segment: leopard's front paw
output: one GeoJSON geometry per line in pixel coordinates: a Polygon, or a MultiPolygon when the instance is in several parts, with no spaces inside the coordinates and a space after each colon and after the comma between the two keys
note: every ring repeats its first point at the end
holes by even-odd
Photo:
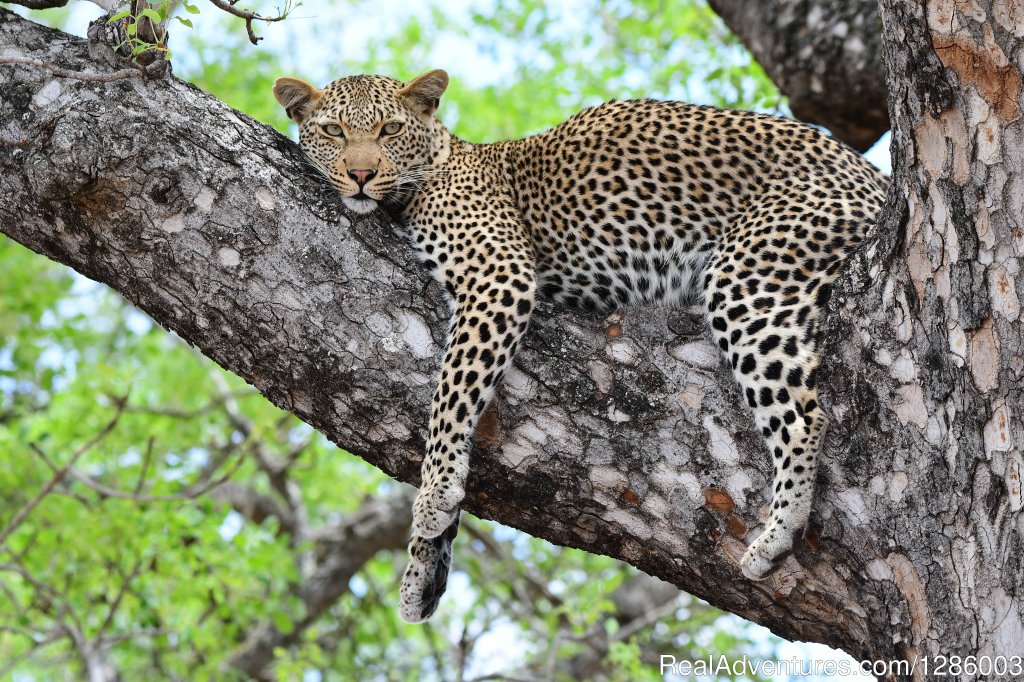
{"type": "Polygon", "coordinates": [[[426,538],[434,538],[443,533],[457,518],[459,511],[459,504],[464,496],[463,486],[452,483],[444,483],[436,486],[426,486],[421,489],[413,505],[413,514],[412,535],[426,538]]]}
{"type": "Polygon", "coordinates": [[[742,558],[740,564],[743,575],[750,580],[762,580],[768,577],[775,569],[779,560],[785,556],[792,548],[792,534],[780,525],[770,525],[750,546],[742,558]]]}

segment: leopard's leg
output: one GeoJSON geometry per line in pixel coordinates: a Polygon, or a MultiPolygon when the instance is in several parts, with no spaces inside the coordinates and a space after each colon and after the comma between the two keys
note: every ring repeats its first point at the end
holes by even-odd
{"type": "Polygon", "coordinates": [[[430,427],[422,470],[422,482],[413,510],[412,540],[409,546],[410,561],[403,578],[400,599],[400,616],[408,622],[422,622],[431,616],[444,590],[451,559],[451,545],[458,528],[459,504],[463,498],[469,466],[469,455],[476,426],[513,358],[523,334],[527,329],[533,306],[536,280],[530,250],[514,250],[491,265],[466,268],[451,279],[456,282],[450,290],[455,306],[448,344],[437,389],[432,402],[430,427]]]}
{"type": "Polygon", "coordinates": [[[833,258],[821,272],[809,272],[798,264],[788,268],[779,258],[779,253],[766,245],[753,255],[743,248],[720,252],[711,262],[706,282],[708,317],[715,341],[726,355],[771,455],[773,470],[771,510],[766,527],[741,559],[741,570],[749,579],[764,579],[773,569],[776,562],[792,549],[794,536],[805,529],[811,512],[819,451],[828,423],[818,404],[815,381],[818,359],[815,325],[837,264],[833,258]]]}
{"type": "Polygon", "coordinates": [[[412,533],[416,537],[433,538],[444,532],[456,519],[469,469],[469,455],[476,426],[513,358],[522,336],[527,328],[534,303],[535,277],[532,267],[525,263],[505,263],[468,273],[456,290],[456,308],[438,385],[432,401],[430,427],[422,469],[420,490],[414,504],[412,533]]]}

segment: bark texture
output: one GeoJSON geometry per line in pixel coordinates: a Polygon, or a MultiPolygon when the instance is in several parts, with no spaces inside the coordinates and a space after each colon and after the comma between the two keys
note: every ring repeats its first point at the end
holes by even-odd
{"type": "Polygon", "coordinates": [[[1024,47],[1024,4],[999,0],[980,2],[885,0],[881,4],[894,136],[894,187],[876,239],[855,261],[825,334],[828,354],[840,361],[823,363],[822,383],[833,419],[828,450],[832,462],[842,463],[845,506],[861,519],[862,541],[872,543],[858,580],[877,581],[884,588],[864,607],[887,615],[894,655],[910,659],[948,655],[997,656],[1024,652],[1024,458],[1024,394],[1021,390],[1024,354],[1019,298],[1024,292],[1021,271],[1024,240],[1024,158],[1020,56],[1024,47]],[[884,598],[886,592],[904,594],[904,604],[884,598]]]}
{"type": "Polygon", "coordinates": [[[876,0],[710,0],[711,7],[744,43],[789,101],[791,110],[797,118],[827,127],[834,135],[860,151],[866,150],[888,130],[887,92],[881,46],[882,28],[876,0]]]}
{"type": "MultiPolygon", "coordinates": [[[[824,642],[862,658],[893,659],[935,654],[1019,653],[1024,636],[1022,547],[1021,358],[1017,275],[1022,247],[1020,69],[1008,60],[1022,40],[991,12],[980,19],[961,4],[933,22],[950,30],[948,40],[929,28],[917,2],[886,0],[883,10],[900,148],[891,201],[880,228],[837,291],[825,333],[824,394],[832,424],[821,467],[813,528],[776,574],[757,584],[742,579],[737,562],[758,528],[769,491],[770,462],[725,365],[692,311],[632,310],[602,318],[571,315],[541,306],[497,405],[481,424],[464,509],[555,542],[617,557],[788,638],[824,642]]],[[[354,453],[401,480],[417,483],[430,398],[446,329],[441,293],[416,268],[401,231],[380,214],[355,220],[309,168],[294,143],[179,80],[132,78],[105,82],[57,78],[41,67],[0,65],[0,230],[29,247],[116,289],[162,324],[354,453]]],[[[89,56],[85,43],[0,11],[0,55],[27,55],[69,70],[109,70],[89,56]]]]}

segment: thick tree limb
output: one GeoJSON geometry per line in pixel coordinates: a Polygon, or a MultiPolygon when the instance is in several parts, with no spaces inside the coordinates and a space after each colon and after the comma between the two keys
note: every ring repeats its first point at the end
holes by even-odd
{"type": "MultiPolygon", "coordinates": [[[[766,502],[769,462],[731,378],[695,316],[685,311],[633,310],[601,319],[554,312],[542,306],[495,410],[481,428],[464,508],[553,541],[621,558],[714,604],[767,626],[784,637],[825,642],[865,658],[894,659],[925,653],[1009,652],[1022,622],[1022,586],[1021,395],[1007,391],[1020,372],[1013,358],[1024,354],[1019,334],[983,306],[993,273],[1010,274],[1021,249],[1011,225],[1024,222],[1004,207],[974,232],[970,218],[932,244],[962,244],[950,281],[964,294],[963,346],[941,346],[953,333],[932,326],[937,290],[908,274],[901,245],[914,160],[901,156],[891,208],[837,295],[828,331],[824,395],[832,419],[810,536],[768,581],[744,581],[736,565],[766,502]],[[1000,258],[969,264],[985,247],[1000,258]],[[981,614],[982,603],[999,603],[991,618],[981,614]]],[[[445,330],[441,293],[421,276],[400,231],[379,214],[356,221],[344,214],[331,190],[312,173],[294,144],[179,80],[84,83],[23,66],[0,66],[0,134],[25,144],[0,147],[0,231],[113,287],[157,320],[345,448],[402,480],[417,483],[430,395],[445,330]]],[[[0,54],[12,47],[65,68],[96,68],[82,43],[0,11],[0,54]]],[[[936,63],[922,18],[903,8],[906,17],[887,42],[891,62],[936,63]]],[[[1018,163],[1021,147],[1005,145],[1001,159],[1018,163]]],[[[941,67],[926,72],[942,81],[941,67]]]]}
{"type": "Polygon", "coordinates": [[[868,149],[888,128],[887,91],[881,46],[882,35],[877,0],[710,0],[711,7],[744,43],[789,101],[790,107],[797,118],[827,127],[835,136],[861,151],[868,149]]]}
{"type": "Polygon", "coordinates": [[[1019,301],[1024,295],[1024,202],[1024,120],[1021,109],[1022,72],[1008,57],[1024,50],[1024,8],[1001,1],[958,3],[883,0],[884,42],[894,134],[894,189],[878,241],[856,257],[831,325],[825,330],[826,354],[843,361],[824,364],[821,381],[832,401],[832,457],[863,470],[844,500],[852,512],[877,488],[888,488],[893,512],[889,531],[875,536],[877,557],[864,563],[861,579],[884,581],[907,596],[906,608],[884,607],[906,626],[890,634],[897,654],[906,658],[967,653],[983,657],[1024,650],[1024,393],[1020,390],[1024,359],[1024,336],[1019,301]],[[885,473],[867,463],[877,458],[885,462],[885,473]]]}

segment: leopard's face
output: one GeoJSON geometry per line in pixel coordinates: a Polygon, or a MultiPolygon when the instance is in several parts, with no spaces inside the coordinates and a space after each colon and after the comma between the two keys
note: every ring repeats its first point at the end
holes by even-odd
{"type": "Polygon", "coordinates": [[[437,125],[433,115],[447,82],[447,75],[440,71],[433,71],[407,84],[390,78],[375,76],[353,76],[334,81],[321,91],[297,79],[283,78],[275,82],[274,93],[291,118],[299,124],[300,145],[312,162],[331,182],[351,210],[365,214],[400,189],[413,187],[432,159],[437,125]]]}

